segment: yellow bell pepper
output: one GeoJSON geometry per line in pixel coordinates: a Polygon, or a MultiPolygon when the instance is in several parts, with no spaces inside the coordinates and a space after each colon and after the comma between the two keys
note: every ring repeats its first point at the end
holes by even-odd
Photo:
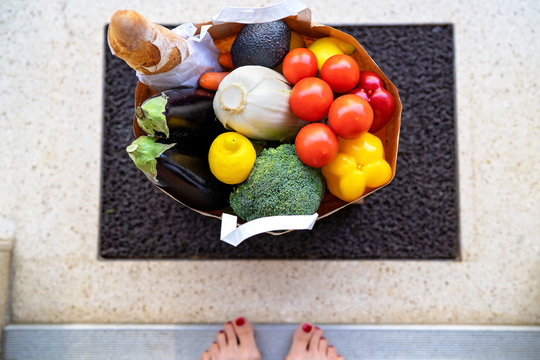
{"type": "Polygon", "coordinates": [[[392,170],[385,158],[383,145],[381,141],[377,136],[367,132],[357,138],[348,140],[339,137],[339,151],[335,158],[327,165],[322,168],[322,173],[325,178],[328,189],[332,194],[342,200],[349,202],[356,200],[362,196],[367,188],[377,188],[389,182],[392,176],[392,170]]]}

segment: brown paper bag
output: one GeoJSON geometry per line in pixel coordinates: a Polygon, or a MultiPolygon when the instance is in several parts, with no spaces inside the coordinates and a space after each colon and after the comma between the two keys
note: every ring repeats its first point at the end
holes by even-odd
{"type": "MultiPolygon", "coordinates": [[[[301,35],[308,45],[318,38],[329,36],[343,40],[353,45],[357,49],[351,56],[358,62],[361,71],[368,70],[376,73],[383,81],[387,89],[395,99],[396,108],[393,116],[383,129],[374,134],[381,139],[384,147],[386,160],[391,166],[393,179],[395,175],[402,107],[397,88],[380,69],[356,39],[345,33],[331,27],[311,22],[311,13],[309,9],[305,9],[296,15],[287,17],[284,20],[292,30],[301,35]]],[[[245,24],[228,22],[212,26],[209,31],[217,48],[222,52],[229,52],[236,36],[245,24]]],[[[363,198],[382,188],[368,190],[361,198],[354,202],[348,203],[337,198],[327,191],[317,212],[320,218],[328,216],[348,205],[361,202],[363,198]]],[[[155,94],[148,86],[139,82],[135,92],[135,106],[140,106],[146,99],[155,94]]],[[[222,219],[222,211],[207,212],[191,209],[203,215],[222,219]]],[[[144,135],[134,117],[133,128],[136,137],[144,135]]],[[[212,25],[212,21],[196,25],[199,30],[205,25],[212,25]]],[[[272,231],[265,231],[274,235],[283,234],[272,231]]],[[[280,229],[276,223],[276,230],[280,229]]]]}

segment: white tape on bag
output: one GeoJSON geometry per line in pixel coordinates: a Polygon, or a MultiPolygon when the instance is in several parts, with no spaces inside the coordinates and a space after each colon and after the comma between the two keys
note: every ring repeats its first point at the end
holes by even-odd
{"type": "Polygon", "coordinates": [[[255,235],[270,231],[285,230],[311,230],[313,227],[318,217],[318,214],[308,215],[275,216],[259,218],[248,222],[238,227],[237,226],[237,217],[223,212],[222,217],[221,232],[220,239],[230,245],[237,246],[245,240],[255,235]]]}
{"type": "Polygon", "coordinates": [[[230,22],[248,24],[274,21],[295,15],[308,8],[305,4],[297,0],[286,0],[275,4],[264,7],[256,8],[224,7],[217,15],[212,18],[213,24],[218,24],[230,22]]]}

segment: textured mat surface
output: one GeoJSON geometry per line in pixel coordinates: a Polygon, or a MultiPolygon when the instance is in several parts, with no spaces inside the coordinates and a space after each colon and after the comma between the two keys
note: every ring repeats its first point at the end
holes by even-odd
{"type": "Polygon", "coordinates": [[[396,176],[391,184],[366,198],[362,205],[348,207],[317,222],[312,231],[297,231],[276,237],[264,234],[251,238],[235,248],[219,240],[220,220],[202,216],[184,207],[154,187],[134,165],[125,152],[125,148],[134,138],[131,130],[134,91],[137,79],[133,70],[111,54],[105,42],[105,69],[101,209],[99,254],[105,259],[139,258],[216,259],[362,259],[366,258],[409,259],[455,259],[459,257],[459,234],[456,149],[453,25],[355,26],[335,26],[355,37],[398,88],[403,105],[402,120],[396,176]]]}

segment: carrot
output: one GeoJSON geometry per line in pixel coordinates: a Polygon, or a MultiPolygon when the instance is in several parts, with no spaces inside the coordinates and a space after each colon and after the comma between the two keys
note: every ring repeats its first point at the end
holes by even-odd
{"type": "Polygon", "coordinates": [[[203,74],[202,74],[200,78],[199,79],[199,85],[203,88],[209,90],[216,91],[218,88],[220,83],[223,79],[226,76],[231,72],[208,72],[203,74]]]}
{"type": "Polygon", "coordinates": [[[218,63],[223,67],[227,69],[233,69],[234,67],[232,60],[231,53],[229,52],[225,53],[221,53],[218,58],[218,63]]]}

